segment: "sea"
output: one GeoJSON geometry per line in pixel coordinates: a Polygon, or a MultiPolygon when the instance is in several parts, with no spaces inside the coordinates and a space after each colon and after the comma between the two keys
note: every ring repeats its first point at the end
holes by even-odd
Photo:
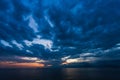
{"type": "Polygon", "coordinates": [[[27,69],[23,68],[25,69],[21,68],[23,69],[0,69],[0,80],[120,80],[120,69],[118,68],[35,68],[27,69]]]}

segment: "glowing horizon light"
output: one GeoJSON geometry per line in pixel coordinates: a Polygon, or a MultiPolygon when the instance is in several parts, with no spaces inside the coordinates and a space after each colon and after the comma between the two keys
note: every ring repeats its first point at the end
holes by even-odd
{"type": "Polygon", "coordinates": [[[65,61],[68,63],[72,63],[79,62],[78,58],[76,59],[69,59],[65,61]]]}
{"type": "Polygon", "coordinates": [[[26,63],[25,62],[23,63],[9,62],[0,62],[0,66],[1,64],[0,68],[42,68],[46,66],[42,63],[36,63],[32,62],[26,63]]]}
{"type": "Polygon", "coordinates": [[[68,59],[62,64],[66,64],[75,63],[79,63],[92,61],[93,60],[88,58],[88,59],[79,58],[76,58],[72,59],[68,59]]]}
{"type": "Polygon", "coordinates": [[[66,62],[64,62],[60,65],[67,65],[69,63],[66,62]]]}

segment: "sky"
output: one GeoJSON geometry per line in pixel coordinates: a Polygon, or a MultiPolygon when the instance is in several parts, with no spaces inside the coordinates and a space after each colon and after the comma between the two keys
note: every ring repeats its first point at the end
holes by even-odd
{"type": "Polygon", "coordinates": [[[0,0],[0,68],[21,68],[25,67],[27,68],[40,67],[44,67],[67,66],[74,66],[74,65],[79,67],[85,65],[85,64],[89,65],[106,66],[120,66],[120,0],[0,0]]]}

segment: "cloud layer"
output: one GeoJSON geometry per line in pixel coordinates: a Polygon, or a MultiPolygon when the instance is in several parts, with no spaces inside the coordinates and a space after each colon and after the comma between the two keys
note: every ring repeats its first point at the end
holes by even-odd
{"type": "Polygon", "coordinates": [[[24,57],[31,57],[31,61],[29,60],[25,60],[25,62],[31,62],[33,58],[37,58],[37,60],[34,60],[39,62],[38,59],[42,60],[47,64],[55,64],[60,65],[63,63],[70,63],[91,62],[95,62],[99,61],[104,60],[110,61],[111,64],[113,60],[119,60],[120,58],[120,9],[120,1],[118,0],[106,0],[108,1],[100,0],[71,0],[73,1],[67,0],[28,0],[0,0],[0,61],[5,60],[5,61],[9,60],[14,61],[24,61],[24,57]],[[21,58],[17,59],[16,56],[21,58]],[[12,59],[10,58],[14,58],[14,60],[12,59]]]}

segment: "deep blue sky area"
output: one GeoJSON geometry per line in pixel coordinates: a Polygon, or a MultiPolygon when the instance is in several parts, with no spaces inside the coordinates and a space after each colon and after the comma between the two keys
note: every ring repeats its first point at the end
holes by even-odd
{"type": "Polygon", "coordinates": [[[0,66],[5,67],[6,64],[9,67],[16,67],[16,64],[20,64],[18,65],[21,66],[21,64],[38,64],[42,65],[42,64],[47,67],[52,66],[80,66],[86,65],[109,66],[120,66],[120,0],[0,0],[0,66]]]}

